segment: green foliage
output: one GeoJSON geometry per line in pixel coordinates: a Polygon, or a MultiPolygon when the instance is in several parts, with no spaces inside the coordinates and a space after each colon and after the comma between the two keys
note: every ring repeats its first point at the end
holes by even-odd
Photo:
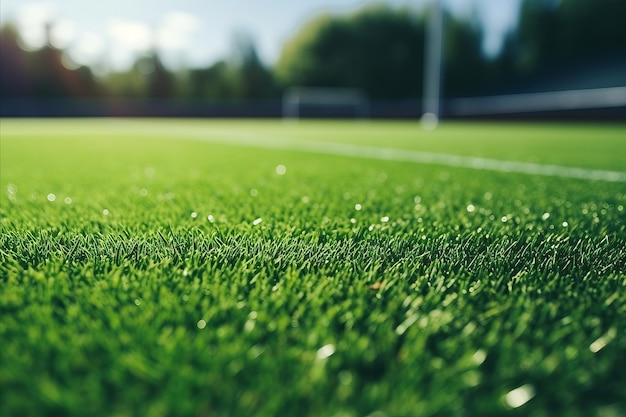
{"type": "Polygon", "coordinates": [[[253,416],[471,415],[586,416],[622,415],[626,410],[623,387],[626,383],[626,186],[622,183],[594,182],[253,147],[272,137],[379,146],[624,171],[622,125],[447,125],[426,134],[414,123],[373,123],[165,120],[82,120],[2,120],[0,195],[0,413],[4,416],[248,415],[253,416]],[[251,146],[227,142],[247,137],[251,146]]]}
{"type": "Polygon", "coordinates": [[[284,86],[356,87],[366,90],[372,98],[379,99],[413,98],[421,95],[423,66],[422,62],[424,43],[423,19],[413,11],[380,6],[363,8],[354,14],[347,16],[322,15],[306,24],[285,46],[275,69],[279,82],[284,86]]]}
{"type": "Polygon", "coordinates": [[[0,98],[9,97],[37,97],[48,98],[71,97],[98,97],[103,92],[94,77],[90,68],[83,66],[70,70],[63,62],[63,55],[60,51],[48,45],[36,51],[26,52],[21,49],[19,35],[15,27],[9,24],[3,24],[0,28],[0,53],[2,57],[0,64],[0,98]]]}
{"type": "Polygon", "coordinates": [[[137,57],[133,65],[126,71],[112,71],[97,79],[93,75],[91,69],[83,66],[76,69],[67,69],[65,52],[49,46],[33,51],[26,51],[21,48],[19,35],[12,25],[3,25],[0,29],[0,49],[4,58],[0,64],[0,97],[15,98],[33,97],[38,98],[100,98],[104,97],[158,99],[184,98],[216,100],[249,100],[273,98],[276,94],[273,77],[257,55],[253,40],[249,36],[240,35],[233,46],[234,59],[218,62],[207,68],[172,71],[165,67],[156,51],[137,57]]]}
{"type": "Polygon", "coordinates": [[[446,15],[445,22],[443,68],[444,95],[456,97],[464,95],[480,95],[485,87],[487,72],[491,68],[482,51],[482,41],[483,37],[482,28],[475,22],[471,20],[464,20],[454,19],[451,15],[446,15]]]}
{"type": "Polygon", "coordinates": [[[557,65],[589,65],[588,61],[614,59],[626,54],[626,28],[621,19],[626,13],[626,3],[619,0],[582,1],[576,0],[551,1],[541,0],[524,0],[522,4],[517,31],[510,38],[502,57],[507,60],[507,54],[513,51],[513,55],[508,57],[514,67],[514,71],[525,74],[542,71],[557,65]]]}
{"type": "MultiPolygon", "coordinates": [[[[323,14],[310,20],[287,41],[274,68],[269,68],[259,59],[252,39],[246,35],[235,36],[230,57],[226,57],[204,68],[184,68],[174,71],[164,67],[156,53],[138,58],[130,70],[95,78],[90,68],[68,69],[66,53],[48,46],[40,50],[27,52],[20,48],[19,34],[11,24],[1,27],[0,98],[36,97],[59,98],[74,97],[183,98],[218,101],[277,99],[281,89],[292,86],[351,87],[363,89],[374,100],[417,99],[423,94],[424,16],[421,10],[373,4],[348,15],[323,14]]],[[[496,57],[486,57],[482,49],[483,31],[476,17],[465,18],[445,13],[443,94],[449,97],[498,93],[532,89],[571,89],[622,85],[626,82],[621,71],[626,53],[626,27],[622,22],[626,7],[624,0],[526,0],[522,2],[517,25],[507,36],[502,49],[496,57]]]]}

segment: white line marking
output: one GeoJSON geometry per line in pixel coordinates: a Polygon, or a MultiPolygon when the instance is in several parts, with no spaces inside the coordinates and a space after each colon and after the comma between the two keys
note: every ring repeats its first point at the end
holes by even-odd
{"type": "MultiPolygon", "coordinates": [[[[204,127],[188,127],[184,128],[163,125],[156,131],[152,126],[149,130],[140,122],[124,120],[110,119],[116,121],[115,125],[109,124],[97,134],[117,135],[130,133],[143,136],[175,138],[237,146],[298,151],[312,153],[393,161],[474,169],[508,173],[518,173],[532,175],[561,177],[588,180],[597,180],[611,182],[626,182],[626,172],[591,169],[525,162],[502,160],[400,149],[316,141],[271,136],[238,134],[226,129],[212,129],[208,130],[204,127]]],[[[93,135],[93,128],[82,129],[74,127],[68,134],[81,135],[93,135]]],[[[32,134],[26,131],[11,132],[11,135],[32,134]]]]}
{"type": "Polygon", "coordinates": [[[590,169],[514,161],[510,161],[409,150],[393,148],[384,148],[360,145],[281,138],[255,135],[254,137],[234,134],[230,132],[221,132],[219,137],[208,137],[204,132],[181,132],[176,136],[200,141],[251,147],[297,151],[321,154],[415,163],[474,169],[510,173],[519,173],[531,175],[550,176],[588,180],[598,180],[612,182],[626,182],[626,172],[590,169]]]}

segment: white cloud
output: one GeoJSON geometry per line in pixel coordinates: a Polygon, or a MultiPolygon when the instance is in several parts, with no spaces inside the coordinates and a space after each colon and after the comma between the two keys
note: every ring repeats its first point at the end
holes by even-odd
{"type": "Polygon", "coordinates": [[[113,47],[126,49],[132,52],[144,52],[149,50],[153,45],[153,37],[152,32],[146,24],[136,21],[114,18],[107,23],[107,30],[109,35],[113,41],[113,47]]]}
{"type": "Polygon", "coordinates": [[[83,65],[94,65],[99,63],[103,59],[106,48],[106,41],[99,35],[92,32],[87,32],[81,34],[73,46],[68,50],[69,57],[78,64],[83,65]]]}
{"type": "Polygon", "coordinates": [[[167,13],[164,17],[162,25],[158,29],[156,35],[156,41],[159,48],[166,50],[183,50],[189,48],[192,42],[192,35],[200,28],[200,22],[196,17],[190,14],[178,11],[173,11],[167,13]]]}
{"type": "Polygon", "coordinates": [[[60,19],[55,22],[51,30],[51,38],[50,40],[53,46],[59,49],[64,49],[72,45],[76,41],[77,37],[77,29],[75,24],[71,20],[65,19],[60,19]]]}
{"type": "Polygon", "coordinates": [[[46,45],[46,25],[50,23],[56,18],[57,10],[54,4],[50,2],[38,2],[36,3],[29,3],[20,7],[17,11],[17,25],[22,39],[28,48],[37,49],[46,45]]]}
{"type": "Polygon", "coordinates": [[[154,47],[154,38],[153,33],[149,26],[141,22],[117,18],[113,18],[107,22],[107,32],[110,39],[108,57],[111,67],[115,70],[124,70],[130,67],[133,63],[137,55],[144,54],[154,47]]]}

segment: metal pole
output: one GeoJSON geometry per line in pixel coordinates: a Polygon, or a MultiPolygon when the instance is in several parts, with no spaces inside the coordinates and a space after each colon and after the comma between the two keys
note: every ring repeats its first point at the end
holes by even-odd
{"type": "Polygon", "coordinates": [[[425,49],[423,103],[422,125],[427,129],[433,129],[437,126],[440,115],[440,93],[443,39],[443,16],[441,4],[441,0],[432,0],[427,23],[425,40],[426,42],[425,49]]]}

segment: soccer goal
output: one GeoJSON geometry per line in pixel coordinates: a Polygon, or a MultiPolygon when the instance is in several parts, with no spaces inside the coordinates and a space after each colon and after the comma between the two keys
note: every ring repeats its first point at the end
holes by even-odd
{"type": "Polygon", "coordinates": [[[298,87],[293,87],[286,90],[283,95],[282,106],[283,118],[288,119],[295,120],[306,117],[311,118],[324,118],[328,117],[361,119],[369,117],[369,101],[367,96],[361,89],[343,88],[298,87]]]}
{"type": "MultiPolygon", "coordinates": [[[[443,32],[444,34],[443,0],[430,0],[426,23],[426,39],[424,59],[424,92],[422,104],[422,126],[429,131],[436,128],[441,115],[453,117],[492,117],[516,115],[568,113],[572,115],[601,114],[593,111],[598,109],[609,115],[626,114],[626,85],[613,81],[607,84],[600,81],[590,82],[594,78],[599,79],[603,76],[578,74],[578,82],[569,69],[563,71],[573,80],[569,86],[558,81],[553,88],[548,87],[547,91],[524,92],[513,94],[442,99],[441,95],[442,73],[442,54],[444,45],[443,32]]],[[[618,71],[608,71],[608,79],[614,79],[618,71]]],[[[614,65],[622,65],[623,60],[614,65]]],[[[624,80],[623,74],[620,79],[624,80]]]]}

